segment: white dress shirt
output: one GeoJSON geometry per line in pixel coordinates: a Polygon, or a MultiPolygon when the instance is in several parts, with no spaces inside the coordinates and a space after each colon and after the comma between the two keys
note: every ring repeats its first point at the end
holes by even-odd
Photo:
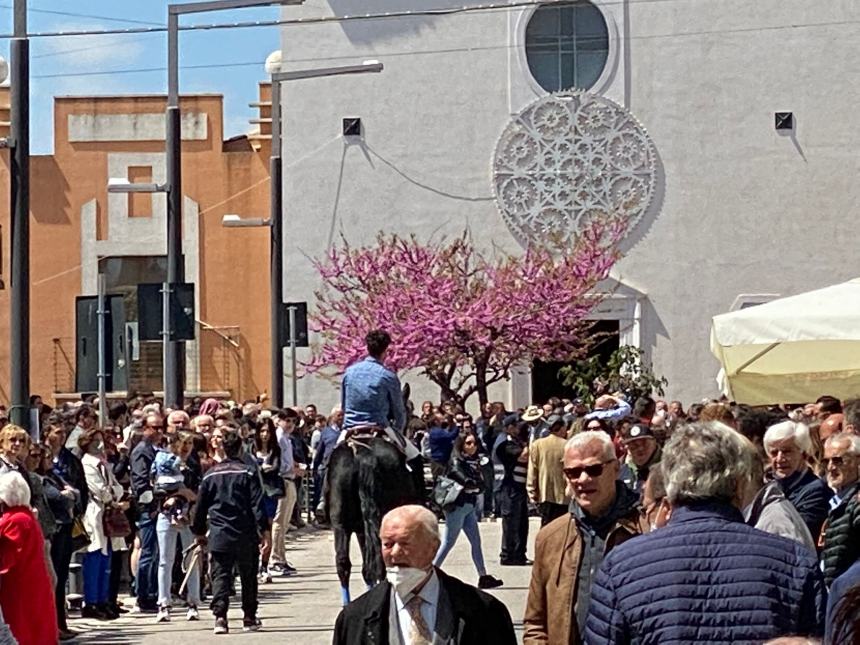
{"type": "MultiPolygon", "coordinates": [[[[406,605],[416,595],[411,593],[402,599],[392,586],[391,595],[391,625],[392,630],[397,629],[400,645],[412,645],[411,637],[412,620],[406,605]],[[393,624],[395,615],[397,623],[393,624]]],[[[431,634],[435,634],[435,629],[440,587],[439,579],[434,568],[429,578],[417,594],[422,598],[421,611],[422,616],[431,634]]],[[[391,638],[392,644],[399,641],[391,638]]]]}

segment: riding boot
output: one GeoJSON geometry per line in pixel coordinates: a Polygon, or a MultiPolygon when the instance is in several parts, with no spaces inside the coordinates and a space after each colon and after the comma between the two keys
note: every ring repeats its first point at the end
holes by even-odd
{"type": "Polygon", "coordinates": [[[407,466],[410,471],[418,503],[423,503],[426,499],[426,491],[424,473],[424,468],[423,457],[419,456],[407,462],[407,466]]]}

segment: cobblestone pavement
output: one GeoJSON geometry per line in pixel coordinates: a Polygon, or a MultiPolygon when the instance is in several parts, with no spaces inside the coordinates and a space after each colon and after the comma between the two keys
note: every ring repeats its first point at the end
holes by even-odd
{"type": "MultiPolygon", "coordinates": [[[[81,634],[77,642],[89,644],[160,644],[183,645],[214,642],[270,643],[276,642],[318,645],[330,643],[333,626],[340,609],[340,593],[334,563],[333,539],[330,531],[320,531],[309,528],[289,535],[288,540],[288,558],[299,570],[298,575],[287,578],[276,578],[272,584],[260,586],[260,617],[263,622],[263,630],[257,633],[242,633],[238,598],[231,600],[231,631],[229,636],[213,636],[211,613],[201,608],[201,622],[186,622],[184,614],[177,609],[170,623],[155,624],[155,615],[126,615],[110,623],[74,618],[70,618],[70,627],[81,634]]],[[[480,525],[485,558],[489,572],[504,580],[504,586],[491,592],[506,604],[520,634],[530,572],[528,567],[502,567],[497,563],[501,534],[501,522],[485,522],[480,525]]],[[[470,558],[469,545],[465,535],[461,536],[444,564],[444,571],[475,585],[477,577],[470,558]]],[[[352,558],[353,562],[352,593],[355,598],[364,591],[360,575],[360,558],[357,545],[353,540],[352,558]]],[[[532,517],[529,538],[529,557],[533,555],[534,538],[540,522],[532,517]]]]}

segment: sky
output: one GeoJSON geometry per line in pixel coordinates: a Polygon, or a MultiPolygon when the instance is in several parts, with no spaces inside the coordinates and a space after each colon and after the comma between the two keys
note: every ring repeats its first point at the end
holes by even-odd
{"type": "MultiPolygon", "coordinates": [[[[53,150],[53,96],[69,95],[166,93],[166,32],[148,34],[31,38],[31,154],[50,154],[53,150]]],[[[279,47],[279,30],[276,26],[180,33],[180,89],[182,93],[205,92],[224,94],[225,107],[225,137],[247,132],[251,127],[248,121],[255,113],[247,104],[257,99],[257,83],[266,78],[263,64],[268,54],[279,47]]],[[[28,0],[29,33],[85,29],[91,30],[162,26],[166,23],[168,0],[28,0]]],[[[277,6],[185,16],[181,20],[181,25],[240,22],[278,19],[281,10],[277,6]]],[[[12,32],[12,0],[0,0],[0,34],[12,32]]],[[[9,58],[9,40],[4,38],[0,43],[0,57],[9,58]]]]}

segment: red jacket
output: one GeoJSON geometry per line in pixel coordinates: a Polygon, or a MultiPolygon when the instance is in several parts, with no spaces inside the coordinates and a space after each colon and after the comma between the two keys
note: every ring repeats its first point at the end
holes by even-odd
{"type": "Polygon", "coordinates": [[[43,534],[37,521],[30,509],[23,507],[12,507],[0,516],[0,606],[5,621],[20,645],[50,645],[58,642],[58,633],[53,586],[46,566],[43,534]]]}

